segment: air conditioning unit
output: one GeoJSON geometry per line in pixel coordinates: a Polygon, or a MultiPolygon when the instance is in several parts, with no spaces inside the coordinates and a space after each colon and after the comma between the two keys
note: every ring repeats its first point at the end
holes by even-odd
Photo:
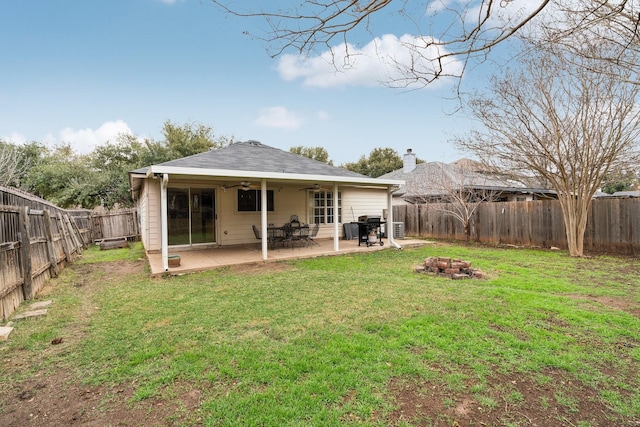
{"type": "Polygon", "coordinates": [[[395,239],[404,239],[405,235],[404,228],[404,223],[400,222],[393,222],[393,235],[395,239]]]}

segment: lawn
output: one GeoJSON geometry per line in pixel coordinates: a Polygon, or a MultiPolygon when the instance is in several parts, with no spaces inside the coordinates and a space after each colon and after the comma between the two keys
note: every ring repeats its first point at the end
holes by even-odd
{"type": "Polygon", "coordinates": [[[103,252],[93,248],[50,283],[38,299],[54,301],[44,318],[16,321],[10,340],[0,344],[0,425],[82,425],[329,426],[333,425],[410,426],[638,426],[640,419],[640,262],[633,258],[598,256],[575,259],[563,252],[456,245],[442,242],[419,248],[221,269],[204,273],[149,279],[140,246],[103,252]],[[486,274],[482,279],[452,280],[414,272],[415,266],[431,255],[466,259],[486,274]]]}

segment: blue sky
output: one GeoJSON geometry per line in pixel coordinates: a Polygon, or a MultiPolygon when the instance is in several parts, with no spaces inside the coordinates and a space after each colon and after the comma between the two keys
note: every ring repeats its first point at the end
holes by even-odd
{"type": "MultiPolygon", "coordinates": [[[[0,51],[3,60],[0,69],[0,138],[18,143],[35,140],[49,144],[71,143],[79,152],[87,152],[125,130],[141,137],[161,138],[160,132],[165,119],[178,124],[194,122],[211,126],[216,134],[243,140],[253,139],[286,150],[296,145],[325,147],[335,164],[356,161],[376,147],[390,147],[402,154],[410,147],[422,160],[450,162],[461,157],[449,141],[470,127],[468,119],[460,115],[449,115],[456,104],[445,99],[451,97],[454,82],[443,82],[425,89],[410,91],[391,88],[378,84],[380,67],[373,54],[368,60],[362,59],[349,75],[335,74],[316,57],[306,63],[292,56],[269,58],[264,42],[244,35],[244,31],[258,33],[262,21],[227,16],[206,0],[111,0],[107,1],[63,0],[6,1],[0,1],[0,51]]],[[[378,46],[394,46],[395,39],[404,36],[408,29],[390,17],[378,34],[366,35],[360,40],[364,48],[369,41],[366,37],[378,37],[378,46]]],[[[474,80],[464,81],[467,90],[475,87],[474,80]]],[[[479,72],[474,77],[479,84],[483,81],[479,72]]]]}

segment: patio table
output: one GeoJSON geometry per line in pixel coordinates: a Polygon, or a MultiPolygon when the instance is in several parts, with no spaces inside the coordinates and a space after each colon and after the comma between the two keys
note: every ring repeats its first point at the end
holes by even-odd
{"type": "Polygon", "coordinates": [[[288,242],[290,242],[293,249],[296,241],[305,241],[305,234],[308,235],[309,229],[309,225],[294,226],[290,226],[290,224],[286,224],[282,226],[269,225],[267,229],[268,233],[268,240],[272,247],[277,243],[282,243],[283,245],[288,242]]]}

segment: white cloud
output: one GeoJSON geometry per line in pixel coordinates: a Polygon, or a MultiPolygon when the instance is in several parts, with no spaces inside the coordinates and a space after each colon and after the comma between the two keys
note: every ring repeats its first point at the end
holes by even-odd
{"type": "Polygon", "coordinates": [[[275,106],[266,108],[260,110],[259,116],[254,123],[260,126],[290,130],[299,129],[303,123],[303,119],[297,114],[281,106],[275,106]]]}
{"type": "Polygon", "coordinates": [[[4,141],[19,145],[25,144],[27,142],[27,138],[23,135],[19,133],[15,132],[14,132],[9,135],[4,137],[1,137],[0,140],[4,140],[4,141]]]}
{"type": "MultiPolygon", "coordinates": [[[[376,38],[360,49],[348,44],[343,44],[314,57],[287,54],[282,56],[278,64],[278,68],[281,78],[288,81],[302,78],[305,85],[314,87],[371,86],[393,85],[404,86],[407,81],[403,71],[411,67],[421,74],[432,75],[435,69],[434,59],[444,50],[433,45],[433,39],[426,37],[404,35],[399,38],[391,34],[376,38]]],[[[462,63],[454,58],[449,58],[444,63],[445,74],[456,74],[462,71],[462,63]]]]}
{"type": "Polygon", "coordinates": [[[61,130],[57,136],[49,134],[44,138],[44,142],[50,146],[62,144],[70,144],[75,151],[81,154],[87,154],[93,151],[97,146],[105,144],[107,142],[115,142],[117,138],[120,134],[134,134],[126,123],[121,120],[104,122],[99,128],[95,129],[87,128],[78,130],[68,127],[61,130]]]}

